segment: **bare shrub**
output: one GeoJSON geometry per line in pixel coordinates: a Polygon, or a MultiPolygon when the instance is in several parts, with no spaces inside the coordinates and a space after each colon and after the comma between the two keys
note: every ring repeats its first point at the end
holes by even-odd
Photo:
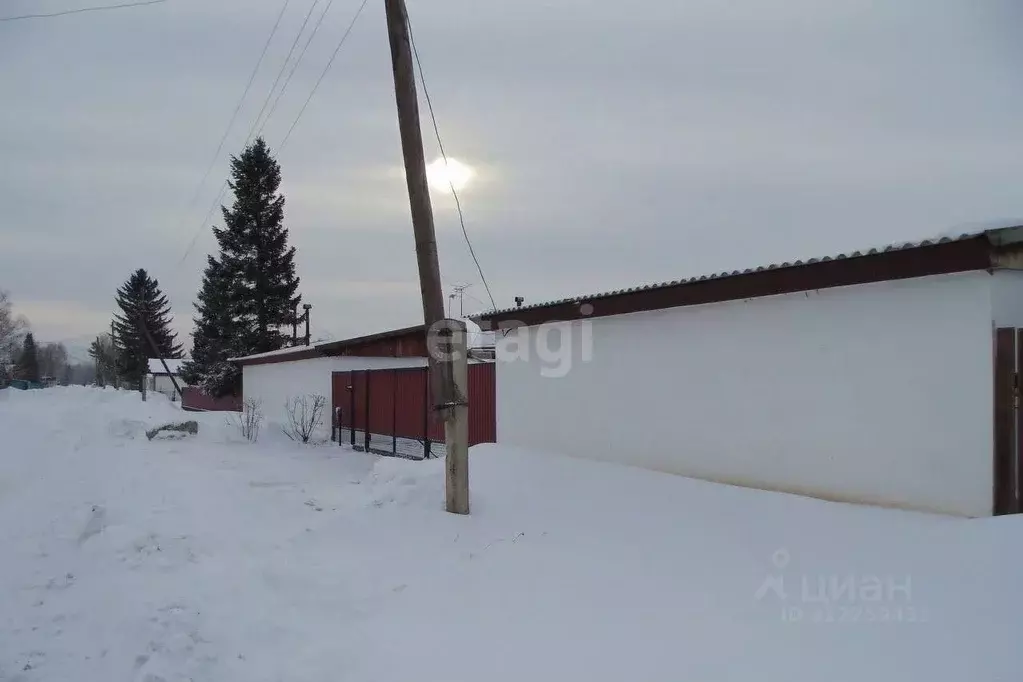
{"type": "Polygon", "coordinates": [[[4,372],[9,364],[13,364],[17,355],[21,348],[25,332],[28,327],[27,319],[23,316],[16,316],[13,311],[13,305],[6,291],[0,290],[0,373],[4,372]]]}
{"type": "Polygon", "coordinates": [[[241,413],[236,413],[228,417],[228,423],[238,429],[242,436],[250,442],[257,442],[260,428],[264,418],[262,410],[262,401],[257,399],[251,398],[244,400],[241,413]]]}
{"type": "Polygon", "coordinates": [[[288,424],[283,427],[283,433],[293,440],[308,443],[321,423],[326,404],[326,398],[321,395],[309,395],[290,398],[285,403],[288,424]]]}

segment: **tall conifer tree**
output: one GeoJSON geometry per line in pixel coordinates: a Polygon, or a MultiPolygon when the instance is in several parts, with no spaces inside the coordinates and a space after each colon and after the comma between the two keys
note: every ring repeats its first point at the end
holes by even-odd
{"type": "Polygon", "coordinates": [[[116,303],[121,312],[114,317],[118,374],[141,390],[148,367],[148,358],[182,358],[182,346],[176,342],[176,335],[170,328],[170,305],[165,295],[160,291],[158,282],[143,269],[139,269],[118,289],[116,303]],[[139,324],[144,324],[156,346],[155,353],[146,340],[139,324]]]}
{"type": "Polygon", "coordinates": [[[196,307],[198,315],[193,333],[193,360],[185,369],[185,380],[202,385],[211,394],[237,393],[240,386],[240,370],[226,360],[231,357],[276,350],[286,346],[289,336],[281,330],[291,325],[301,300],[294,259],[296,249],[288,245],[288,229],[283,225],[285,199],[279,192],[281,177],[280,167],[263,139],[259,138],[236,157],[232,157],[230,187],[236,196],[231,208],[222,207],[224,227],[213,229],[220,253],[209,257],[196,307]]]}

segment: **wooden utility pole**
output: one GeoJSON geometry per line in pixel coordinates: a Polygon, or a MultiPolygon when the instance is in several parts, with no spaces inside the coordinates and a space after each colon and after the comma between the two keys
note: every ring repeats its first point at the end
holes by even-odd
{"type": "Polygon", "coordinates": [[[169,368],[166,361],[155,342],[144,322],[139,323],[145,339],[148,343],[153,353],[160,360],[178,395],[179,399],[183,401],[183,396],[181,389],[169,368]]]}
{"type": "Polygon", "coordinates": [[[447,452],[445,461],[446,475],[446,508],[450,513],[469,514],[468,445],[468,359],[466,327],[463,321],[446,320],[450,324],[451,342],[447,350],[453,359],[451,363],[452,393],[458,397],[446,411],[445,434],[447,452]]]}
{"type": "Polygon", "coordinates": [[[138,351],[143,365],[140,369],[140,387],[141,397],[143,402],[147,402],[147,392],[146,381],[148,370],[147,355],[145,351],[146,345],[145,341],[146,337],[143,333],[144,327],[142,312],[140,310],[137,321],[137,329],[139,338],[138,347],[138,351]]]}
{"type": "Polygon", "coordinates": [[[445,319],[445,314],[433,217],[427,179],[405,0],[385,0],[385,4],[400,134],[415,240],[429,359],[431,392],[434,407],[441,412],[445,420],[446,462],[446,507],[450,513],[469,514],[467,436],[467,402],[464,382],[459,391],[456,366],[467,363],[467,355],[464,351],[464,323],[445,319]],[[460,338],[463,353],[458,353],[460,338]]]}

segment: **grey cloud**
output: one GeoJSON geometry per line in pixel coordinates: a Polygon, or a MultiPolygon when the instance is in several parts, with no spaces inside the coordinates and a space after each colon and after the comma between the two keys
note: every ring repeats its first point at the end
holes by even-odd
{"type": "MultiPolygon", "coordinates": [[[[1017,2],[923,1],[882,4],[865,0],[764,2],[658,1],[636,4],[575,0],[492,3],[449,0],[409,3],[414,27],[448,152],[478,168],[480,180],[462,194],[473,243],[501,306],[519,294],[537,300],[822,254],[946,231],[955,226],[1022,215],[1019,46],[1013,31],[1023,14],[1017,2]]],[[[0,25],[0,86],[5,97],[0,116],[0,285],[38,308],[36,324],[62,333],[94,331],[95,319],[111,309],[114,290],[135,266],[151,269],[173,301],[179,330],[186,333],[211,234],[204,225],[188,258],[179,263],[227,173],[227,153],[237,153],[310,2],[293,3],[222,154],[194,206],[188,205],[280,6],[278,2],[182,0],[131,12],[0,25]]],[[[289,224],[307,297],[314,305],[314,331],[339,337],[413,323],[421,315],[381,2],[370,4],[281,156],[289,224]]],[[[276,149],[358,3],[338,0],[264,133],[276,149]]],[[[434,200],[444,279],[471,282],[475,308],[487,299],[447,196],[434,200]]],[[[438,153],[428,125],[423,132],[431,158],[438,153]]]]}

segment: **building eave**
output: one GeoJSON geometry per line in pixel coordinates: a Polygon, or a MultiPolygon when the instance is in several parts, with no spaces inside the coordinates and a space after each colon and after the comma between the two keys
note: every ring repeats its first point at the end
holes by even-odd
{"type": "Polygon", "coordinates": [[[484,329],[509,328],[633,313],[861,284],[1005,267],[1023,267],[1023,227],[1012,227],[879,248],[820,258],[771,265],[576,297],[527,306],[487,312],[471,317],[484,329]]]}

